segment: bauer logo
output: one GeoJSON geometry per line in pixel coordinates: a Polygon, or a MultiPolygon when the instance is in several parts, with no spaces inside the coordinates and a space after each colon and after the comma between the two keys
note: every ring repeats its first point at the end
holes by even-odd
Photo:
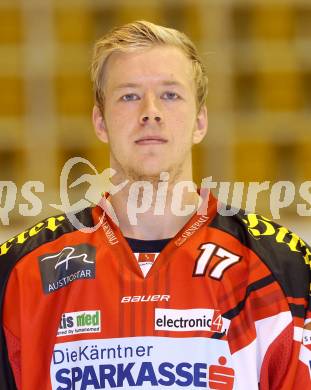
{"type": "Polygon", "coordinates": [[[57,337],[64,336],[86,333],[99,333],[101,330],[101,314],[99,310],[92,311],[81,311],[77,312],[65,313],[62,315],[59,327],[57,333],[57,337]]]}
{"type": "Polygon", "coordinates": [[[55,253],[47,254],[39,257],[39,263],[44,292],[48,294],[58,290],[59,289],[66,286],[72,282],[79,279],[95,279],[95,273],[96,251],[95,247],[88,244],[79,244],[81,245],[67,246],[55,253]]]}
{"type": "Polygon", "coordinates": [[[184,310],[168,309],[163,309],[155,308],[155,330],[161,330],[178,332],[191,331],[204,331],[220,333],[226,333],[230,322],[229,320],[222,317],[220,311],[212,309],[188,309],[184,310]]]}

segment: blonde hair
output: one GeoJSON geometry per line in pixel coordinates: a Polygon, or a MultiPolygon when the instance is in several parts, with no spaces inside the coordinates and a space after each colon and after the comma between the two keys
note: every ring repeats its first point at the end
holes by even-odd
{"type": "Polygon", "coordinates": [[[191,61],[193,69],[194,79],[196,89],[198,112],[205,103],[207,95],[207,77],[206,70],[202,61],[199,56],[196,48],[192,41],[183,33],[172,28],[168,28],[145,21],[136,21],[113,29],[101,38],[95,43],[91,68],[91,75],[94,87],[96,105],[101,109],[104,107],[104,96],[103,92],[104,74],[105,65],[110,55],[115,52],[127,52],[159,45],[170,45],[181,49],[184,53],[191,61]]]}

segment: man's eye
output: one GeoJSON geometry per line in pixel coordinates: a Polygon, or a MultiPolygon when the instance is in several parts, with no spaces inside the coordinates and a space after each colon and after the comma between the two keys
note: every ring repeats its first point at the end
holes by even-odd
{"type": "Polygon", "coordinates": [[[122,96],[121,99],[123,101],[132,101],[137,100],[139,99],[138,95],[131,93],[133,94],[127,94],[122,96]]]}
{"type": "Polygon", "coordinates": [[[179,98],[179,95],[177,93],[173,92],[166,92],[162,95],[164,99],[169,100],[175,100],[179,98]]]}

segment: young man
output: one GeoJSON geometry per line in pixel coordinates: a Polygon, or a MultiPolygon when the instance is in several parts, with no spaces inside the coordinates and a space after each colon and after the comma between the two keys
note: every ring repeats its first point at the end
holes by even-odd
{"type": "Polygon", "coordinates": [[[207,84],[205,70],[192,43],[180,32],[145,22],[136,22],[115,29],[96,43],[92,69],[96,98],[92,119],[99,140],[109,143],[111,168],[117,173],[111,178],[115,186],[127,183],[122,190],[106,195],[101,205],[83,210],[76,215],[84,226],[100,225],[100,229],[78,230],[66,215],[49,218],[0,246],[3,309],[2,314],[0,389],[44,390],[49,389],[181,389],[292,389],[311,388],[310,371],[311,318],[308,304],[310,281],[309,271],[311,251],[299,237],[259,215],[240,213],[230,217],[222,216],[217,210],[217,201],[211,196],[200,197],[192,185],[191,147],[203,139],[208,126],[205,103],[207,84]],[[134,222],[131,213],[138,203],[142,206],[134,222]],[[113,213],[105,212],[108,202],[113,213]]]}

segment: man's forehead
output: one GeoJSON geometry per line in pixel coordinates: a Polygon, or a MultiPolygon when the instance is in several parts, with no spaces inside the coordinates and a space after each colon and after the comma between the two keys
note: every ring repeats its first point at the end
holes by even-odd
{"type": "Polygon", "coordinates": [[[126,52],[114,52],[107,61],[106,66],[107,77],[106,81],[111,87],[119,89],[129,87],[138,87],[141,82],[146,80],[146,77],[158,83],[169,86],[186,86],[188,79],[193,79],[193,71],[191,62],[179,48],[168,46],[155,46],[155,47],[126,52]]]}

